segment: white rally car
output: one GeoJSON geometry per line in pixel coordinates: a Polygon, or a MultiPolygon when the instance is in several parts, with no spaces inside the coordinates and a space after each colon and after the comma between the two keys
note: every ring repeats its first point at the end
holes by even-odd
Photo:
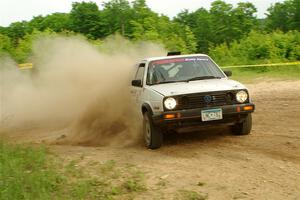
{"type": "Polygon", "coordinates": [[[172,56],[148,58],[141,61],[137,66],[137,70],[134,80],[132,80],[132,94],[143,116],[143,131],[145,143],[148,148],[153,149],[159,148],[162,145],[164,132],[171,130],[177,130],[184,127],[224,124],[232,125],[233,134],[242,135],[246,135],[251,132],[252,122],[251,114],[254,110],[255,106],[251,101],[247,88],[238,82],[227,78],[231,75],[231,71],[222,71],[214,61],[208,56],[203,54],[181,55],[177,55],[173,53],[172,56]]]}

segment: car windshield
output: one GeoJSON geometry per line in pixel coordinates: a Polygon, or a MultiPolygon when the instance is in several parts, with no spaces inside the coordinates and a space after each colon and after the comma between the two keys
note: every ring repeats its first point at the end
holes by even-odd
{"type": "Polygon", "coordinates": [[[150,85],[167,83],[176,82],[200,80],[209,79],[220,78],[224,78],[224,75],[220,69],[211,61],[209,57],[203,56],[197,56],[199,57],[194,57],[174,58],[170,59],[158,60],[150,62],[147,74],[147,84],[150,85]]]}

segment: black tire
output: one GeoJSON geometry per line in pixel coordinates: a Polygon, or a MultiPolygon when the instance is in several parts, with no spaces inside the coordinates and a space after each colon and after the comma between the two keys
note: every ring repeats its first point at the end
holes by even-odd
{"type": "Polygon", "coordinates": [[[236,135],[246,135],[250,134],[252,127],[252,115],[250,114],[248,114],[244,122],[235,124],[233,128],[233,133],[236,135]]]}
{"type": "Polygon", "coordinates": [[[150,149],[155,149],[160,148],[163,142],[163,136],[162,132],[159,128],[154,126],[152,119],[148,112],[145,112],[143,115],[143,134],[146,147],[150,149]]]}

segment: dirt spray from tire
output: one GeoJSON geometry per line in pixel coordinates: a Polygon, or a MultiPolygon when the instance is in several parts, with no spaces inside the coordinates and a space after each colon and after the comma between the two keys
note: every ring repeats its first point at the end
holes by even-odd
{"type": "Polygon", "coordinates": [[[140,122],[139,113],[130,96],[130,83],[135,71],[134,65],[143,57],[164,55],[166,51],[160,46],[151,43],[141,42],[134,44],[119,36],[115,36],[107,39],[99,46],[93,45],[81,37],[58,37],[41,38],[33,43],[33,52],[30,59],[34,66],[31,70],[21,70],[17,68],[17,64],[11,59],[7,57],[0,58],[1,88],[0,108],[2,133],[9,135],[18,134],[24,138],[28,132],[29,138],[39,134],[44,134],[45,138],[53,142],[62,144],[99,145],[130,144],[138,138],[140,122]]]}

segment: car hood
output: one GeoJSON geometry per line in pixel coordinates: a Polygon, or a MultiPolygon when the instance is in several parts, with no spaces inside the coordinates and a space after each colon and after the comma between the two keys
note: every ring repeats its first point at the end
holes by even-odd
{"type": "Polygon", "coordinates": [[[154,85],[150,86],[151,89],[163,95],[164,96],[169,96],[185,94],[196,93],[215,91],[235,90],[240,89],[246,89],[246,87],[242,84],[236,81],[228,79],[209,79],[207,80],[202,80],[186,82],[169,83],[163,84],[154,85]]]}

